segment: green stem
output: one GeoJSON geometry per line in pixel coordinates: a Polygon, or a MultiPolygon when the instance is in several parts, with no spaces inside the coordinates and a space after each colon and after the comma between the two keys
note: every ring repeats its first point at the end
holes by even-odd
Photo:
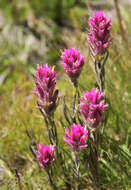
{"type": "Polygon", "coordinates": [[[75,155],[75,161],[76,173],[79,180],[79,153],[74,153],[75,155]]]}
{"type": "MultiPolygon", "coordinates": [[[[99,158],[99,144],[100,146],[99,138],[100,140],[99,136],[100,132],[99,129],[94,131],[93,131],[89,134],[89,138],[90,154],[90,169],[94,179],[94,187],[95,189],[99,189],[99,158]]],[[[108,50],[104,55],[100,56],[97,57],[94,63],[94,71],[95,69],[97,83],[101,92],[105,91],[104,90],[105,80],[105,71],[104,67],[106,63],[108,56],[108,50]]]]}
{"type": "Polygon", "coordinates": [[[51,186],[54,190],[58,190],[51,177],[51,175],[49,169],[47,169],[46,172],[47,172],[49,181],[51,186]]]}
{"type": "Polygon", "coordinates": [[[72,123],[76,122],[75,121],[75,113],[76,99],[78,91],[78,87],[76,83],[75,86],[73,83],[73,89],[74,87],[73,92],[73,98],[72,111],[72,123]]]}
{"type": "MultiPolygon", "coordinates": [[[[52,134],[50,133],[52,133],[50,128],[49,125],[47,118],[43,112],[41,108],[39,108],[39,111],[40,111],[45,121],[46,126],[47,130],[50,143],[51,144],[53,144],[52,138],[52,134]]],[[[37,103],[38,107],[39,107],[38,102],[37,103]]]]}
{"type": "Polygon", "coordinates": [[[96,59],[94,63],[94,67],[95,69],[97,82],[100,90],[102,93],[104,91],[105,81],[105,68],[104,67],[105,65],[109,54],[108,51],[107,51],[104,56],[99,59],[96,59]]]}
{"type": "Polygon", "coordinates": [[[98,132],[96,131],[91,134],[89,138],[90,142],[89,147],[90,145],[90,166],[91,172],[93,176],[94,180],[94,185],[97,190],[99,187],[99,166],[98,159],[99,155],[98,151],[99,153],[98,147],[99,149],[99,143],[98,132]]]}
{"type": "Polygon", "coordinates": [[[48,119],[51,127],[50,128],[52,129],[50,129],[52,133],[53,140],[53,144],[55,144],[56,148],[57,158],[58,156],[58,141],[57,130],[56,125],[54,121],[54,117],[52,116],[51,115],[48,119]]]}
{"type": "Polygon", "coordinates": [[[79,190],[79,173],[80,175],[79,170],[79,152],[73,152],[74,160],[75,164],[76,172],[77,177],[75,181],[75,190],[79,190]]]}

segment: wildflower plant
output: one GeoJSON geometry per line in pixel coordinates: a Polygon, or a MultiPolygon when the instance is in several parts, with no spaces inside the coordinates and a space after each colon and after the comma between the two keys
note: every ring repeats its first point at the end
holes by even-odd
{"type": "Polygon", "coordinates": [[[90,48],[92,57],[94,62],[94,70],[96,74],[96,78],[98,87],[99,87],[100,91],[102,91],[104,90],[105,72],[104,66],[108,57],[108,48],[110,45],[112,41],[111,36],[110,38],[111,28],[112,26],[110,18],[106,17],[103,11],[95,11],[94,16],[89,18],[89,22],[88,20],[89,26],[89,32],[87,37],[87,41],[90,48]]]}
{"type": "Polygon", "coordinates": [[[96,90],[93,89],[89,96],[88,92],[84,94],[84,98],[81,99],[81,108],[81,112],[84,117],[85,118],[89,117],[87,120],[87,125],[91,126],[96,128],[96,130],[91,133],[90,134],[89,140],[90,148],[90,158],[94,158],[95,159],[90,159],[89,163],[91,172],[94,178],[96,188],[97,187],[99,186],[99,161],[98,163],[99,152],[100,130],[97,130],[98,126],[101,121],[101,126],[103,126],[102,124],[102,120],[103,114],[107,107],[107,104],[105,104],[104,99],[105,99],[104,95],[105,79],[105,64],[107,60],[108,56],[108,48],[111,44],[112,40],[110,36],[111,30],[111,26],[112,26],[110,18],[106,17],[103,11],[94,11],[94,16],[89,18],[89,32],[87,38],[88,44],[90,48],[91,55],[93,59],[94,63],[94,68],[96,79],[96,83],[99,90],[94,91],[96,90]],[[89,103],[85,103],[85,104],[82,103],[84,99],[89,99],[89,103]],[[90,95],[94,98],[95,102],[96,101],[94,106],[93,104],[94,102],[91,100],[90,95]],[[93,95],[94,92],[96,92],[96,96],[95,94],[93,95]]]}
{"type": "Polygon", "coordinates": [[[75,108],[76,100],[78,92],[78,79],[81,73],[84,63],[84,59],[83,55],[82,55],[78,52],[76,48],[71,48],[69,49],[65,49],[63,53],[62,51],[61,58],[61,64],[62,64],[67,75],[68,75],[72,82],[73,86],[73,96],[72,113],[72,123],[75,122],[75,117],[74,119],[75,112],[75,108]]]}
{"type": "Polygon", "coordinates": [[[58,92],[57,88],[55,91],[56,79],[56,75],[54,67],[49,67],[46,63],[44,66],[40,65],[41,66],[38,66],[35,77],[36,77],[36,80],[34,93],[37,97],[37,104],[40,111],[44,117],[44,119],[46,123],[47,128],[50,142],[52,145],[56,145],[58,143],[57,138],[57,131],[56,126],[54,121],[54,117],[53,113],[56,107],[58,96],[58,92]]]}
{"type": "Polygon", "coordinates": [[[71,115],[69,110],[67,115],[66,104],[64,104],[64,115],[68,125],[66,129],[62,120],[60,121],[65,133],[62,138],[59,138],[54,113],[57,104],[58,96],[58,90],[55,90],[56,80],[56,75],[54,67],[49,67],[47,64],[38,66],[35,77],[36,78],[34,94],[36,95],[38,108],[43,116],[47,129],[50,145],[38,144],[33,152],[40,167],[47,172],[52,189],[60,189],[59,186],[54,178],[55,174],[54,168],[60,167],[62,172],[62,177],[65,189],[81,189],[83,183],[88,184],[84,180],[83,175],[87,176],[90,172],[93,186],[96,189],[100,187],[99,168],[99,138],[100,130],[103,126],[104,114],[108,107],[105,100],[104,93],[104,68],[108,53],[107,49],[111,43],[110,33],[111,27],[111,22],[109,18],[105,16],[103,12],[94,12],[94,16],[89,18],[89,27],[90,27],[87,39],[91,52],[93,58],[95,71],[97,81],[97,88],[93,87],[91,91],[87,90],[80,95],[78,80],[84,65],[84,57],[78,52],[76,48],[65,49],[61,54],[60,61],[64,68],[65,73],[69,76],[75,90],[73,94],[72,113],[71,115]],[[69,147],[70,149],[65,150],[64,144],[66,143],[69,147]],[[85,164],[86,162],[88,166],[88,170],[85,164]],[[65,143],[61,143],[62,139],[65,143]],[[56,167],[52,167],[53,164],[56,167]]]}

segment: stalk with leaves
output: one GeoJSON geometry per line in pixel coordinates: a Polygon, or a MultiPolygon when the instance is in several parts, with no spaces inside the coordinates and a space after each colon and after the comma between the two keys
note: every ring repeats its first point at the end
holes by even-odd
{"type": "Polygon", "coordinates": [[[107,50],[112,41],[110,37],[111,26],[112,26],[110,19],[103,14],[105,13],[101,11],[99,12],[95,12],[93,17],[89,17],[89,27],[90,27],[87,40],[89,45],[91,54],[94,62],[94,70],[95,72],[97,85],[98,89],[96,90],[94,89],[90,95],[87,92],[87,97],[90,101],[91,110],[90,110],[88,115],[89,117],[88,122],[88,126],[91,128],[90,133],[90,156],[91,160],[90,163],[90,167],[93,168],[92,171],[95,180],[95,184],[97,188],[99,185],[98,163],[99,155],[99,140],[100,132],[99,127],[103,126],[102,125],[102,119],[103,113],[107,106],[104,102],[105,96],[104,98],[105,77],[105,64],[107,60],[108,56],[108,50],[107,50]],[[89,123],[90,121],[91,119],[91,124],[89,123]]]}

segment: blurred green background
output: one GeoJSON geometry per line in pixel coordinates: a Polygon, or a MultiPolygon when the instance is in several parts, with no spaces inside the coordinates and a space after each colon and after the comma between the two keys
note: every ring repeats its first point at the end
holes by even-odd
{"type": "MultiPolygon", "coordinates": [[[[62,69],[59,61],[61,52],[65,48],[76,47],[85,57],[86,62],[79,81],[81,90],[81,94],[85,90],[90,90],[94,87],[95,77],[92,68],[92,61],[90,57],[88,45],[86,39],[88,31],[88,17],[92,15],[94,10],[104,10],[105,14],[111,18],[112,22],[112,34],[113,42],[109,50],[109,57],[106,66],[106,88],[105,92],[108,104],[109,104],[108,119],[104,130],[103,141],[101,144],[101,150],[100,164],[103,189],[115,190],[131,189],[131,93],[131,0],[118,0],[117,6],[114,0],[28,0],[0,0],[0,190],[10,189],[14,190],[19,188],[15,175],[14,169],[17,168],[21,179],[23,189],[35,190],[38,189],[51,189],[46,185],[48,184],[46,176],[38,168],[33,159],[28,146],[29,140],[25,132],[27,128],[31,133],[35,135],[36,141],[46,143],[47,139],[47,134],[45,130],[45,125],[41,116],[36,107],[36,99],[32,93],[34,86],[34,80],[33,76],[38,64],[43,64],[48,63],[55,66],[57,73],[57,87],[60,92],[60,101],[65,96],[70,108],[72,99],[72,87],[62,69]]],[[[58,130],[60,134],[59,138],[62,140],[64,132],[60,127],[60,121],[61,119],[66,127],[66,122],[62,113],[61,102],[57,109],[56,114],[58,130]]],[[[61,182],[59,182],[60,189],[65,189],[61,182]]],[[[87,189],[93,189],[89,185],[87,189]]]]}

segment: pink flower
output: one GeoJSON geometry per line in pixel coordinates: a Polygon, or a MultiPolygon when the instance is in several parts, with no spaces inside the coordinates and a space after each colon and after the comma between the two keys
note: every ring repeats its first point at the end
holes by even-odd
{"type": "Polygon", "coordinates": [[[55,159],[54,157],[54,153],[55,147],[54,145],[45,145],[45,146],[41,143],[38,145],[37,146],[38,151],[36,153],[37,158],[39,162],[40,167],[44,168],[45,169],[49,167],[55,159]]]}
{"type": "Polygon", "coordinates": [[[80,75],[82,68],[84,64],[84,58],[81,54],[80,55],[75,47],[74,49],[72,48],[70,49],[65,49],[61,56],[61,60],[62,58],[61,63],[63,64],[64,68],[64,69],[66,73],[70,78],[73,83],[76,83],[77,79],[80,75]]]}
{"type": "Polygon", "coordinates": [[[47,63],[46,65],[42,66],[41,64],[37,69],[36,76],[36,86],[34,92],[34,93],[37,97],[37,101],[40,108],[44,111],[45,115],[49,115],[50,112],[55,108],[56,102],[58,95],[58,90],[55,90],[54,92],[55,86],[56,75],[54,69],[55,68],[48,67],[47,63]]]}
{"type": "Polygon", "coordinates": [[[87,140],[88,130],[80,125],[73,124],[71,127],[71,133],[67,127],[65,131],[65,136],[64,140],[70,147],[73,151],[80,151],[85,148],[87,147],[86,138],[87,140]]]}
{"type": "Polygon", "coordinates": [[[105,53],[106,50],[111,43],[113,41],[110,39],[110,35],[111,27],[112,26],[110,18],[109,18],[105,16],[103,11],[97,12],[95,10],[94,17],[89,17],[89,24],[90,28],[87,40],[90,47],[91,48],[94,55],[95,56],[99,54],[101,55],[101,54],[105,53]]]}
{"type": "Polygon", "coordinates": [[[81,99],[80,107],[80,111],[83,116],[88,127],[97,127],[100,123],[102,119],[103,113],[106,109],[108,106],[108,105],[104,103],[103,97],[103,93],[98,90],[100,89],[95,89],[93,88],[91,92],[86,91],[85,93],[84,91],[83,97],[81,99]]]}

